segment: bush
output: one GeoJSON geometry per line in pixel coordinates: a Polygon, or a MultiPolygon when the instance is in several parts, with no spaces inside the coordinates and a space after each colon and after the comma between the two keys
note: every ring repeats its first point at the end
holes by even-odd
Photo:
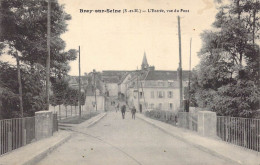
{"type": "Polygon", "coordinates": [[[150,118],[154,119],[167,123],[174,125],[176,125],[177,119],[177,114],[171,111],[155,110],[151,110],[153,111],[147,111],[145,112],[145,116],[149,117],[150,118]]]}

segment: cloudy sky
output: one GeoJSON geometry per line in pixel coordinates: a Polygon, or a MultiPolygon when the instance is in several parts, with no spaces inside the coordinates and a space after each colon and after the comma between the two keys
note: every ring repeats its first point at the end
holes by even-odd
{"type": "MultiPolygon", "coordinates": [[[[106,70],[133,70],[140,67],[144,52],[146,52],[148,63],[155,66],[156,70],[176,70],[178,67],[179,59],[178,36],[178,25],[177,16],[180,15],[181,19],[182,51],[182,65],[184,70],[189,69],[189,60],[190,38],[192,38],[192,67],[198,64],[199,60],[196,53],[201,49],[201,44],[200,34],[203,30],[210,29],[211,25],[215,18],[216,10],[216,4],[211,0],[58,0],[60,3],[65,5],[65,11],[71,15],[73,19],[68,22],[68,31],[61,37],[66,41],[67,45],[66,49],[78,49],[79,44],[81,48],[81,67],[82,73],[91,71],[95,69],[99,71],[106,70]],[[115,9],[119,10],[128,9],[126,10],[137,9],[146,10],[150,9],[177,10],[189,10],[189,12],[155,13],[90,13],[80,13],[80,9],[87,10],[98,10],[115,9]]],[[[74,75],[78,75],[78,61],[70,62],[71,70],[69,74],[74,75]]]]}

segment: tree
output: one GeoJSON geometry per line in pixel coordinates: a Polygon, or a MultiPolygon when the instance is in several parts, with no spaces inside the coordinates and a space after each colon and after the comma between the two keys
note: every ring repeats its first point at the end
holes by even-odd
{"type": "Polygon", "coordinates": [[[216,16],[216,20],[213,24],[214,29],[205,31],[202,33],[201,37],[203,41],[203,45],[199,53],[201,61],[193,73],[191,88],[192,90],[190,91],[192,98],[198,106],[205,107],[217,112],[220,115],[226,115],[248,117],[254,117],[257,109],[259,109],[259,84],[259,64],[260,60],[259,47],[256,43],[257,40],[259,44],[259,35],[257,35],[260,28],[259,17],[256,13],[260,12],[260,5],[259,1],[249,0],[233,0],[227,5],[223,5],[219,8],[219,12],[216,16]]]}
{"type": "MultiPolygon", "coordinates": [[[[1,23],[1,28],[2,32],[0,38],[0,42],[8,48],[14,49],[20,52],[22,56],[20,60],[33,66],[34,63],[38,63],[45,66],[47,47],[46,49],[47,31],[47,2],[43,0],[44,1],[31,0],[33,1],[7,0],[1,0],[0,11],[2,16],[1,23]]],[[[64,6],[58,4],[57,0],[53,0],[51,6],[52,4],[51,23],[52,34],[51,51],[52,57],[51,64],[51,68],[57,69],[56,71],[60,69],[59,63],[65,63],[70,60],[74,60],[76,58],[75,54],[76,50],[70,50],[67,52],[64,51],[65,46],[65,42],[60,38],[60,35],[65,32],[67,26],[66,22],[72,18],[64,11],[64,6]]]]}
{"type": "MultiPolygon", "coordinates": [[[[47,47],[46,43],[47,39],[47,1],[43,0],[40,1],[36,0],[29,0],[31,1],[23,0],[2,0],[1,2],[0,11],[2,16],[1,23],[2,32],[0,38],[0,42],[4,44],[9,48],[13,47],[14,48],[21,53],[22,57],[20,59],[24,62],[33,65],[34,63],[38,63],[44,66],[46,65],[47,51],[47,47]]],[[[59,37],[62,33],[66,32],[67,28],[66,21],[70,20],[71,16],[64,11],[64,6],[59,4],[56,0],[52,0],[51,5],[51,31],[52,35],[51,40],[51,67],[53,72],[58,71],[61,67],[59,64],[65,63],[71,60],[75,60],[76,56],[76,50],[73,49],[66,52],[64,51],[65,47],[65,42],[59,37]]]]}
{"type": "MultiPolygon", "coordinates": [[[[36,70],[31,70],[31,68],[23,65],[21,65],[21,73],[23,76],[21,79],[23,94],[23,100],[24,116],[30,116],[34,115],[34,112],[44,109],[44,101],[45,97],[43,93],[44,93],[44,82],[42,78],[44,75],[43,67],[40,65],[38,65],[36,70]]],[[[17,67],[13,66],[6,63],[0,62],[0,67],[1,73],[0,71],[1,86],[5,89],[0,96],[2,102],[4,115],[2,116],[5,118],[20,117],[19,108],[19,97],[18,93],[19,87],[17,78],[17,67]]]]}
{"type": "Polygon", "coordinates": [[[78,90],[72,89],[74,88],[69,88],[67,92],[68,92],[68,98],[67,96],[68,105],[70,105],[71,107],[71,116],[72,114],[72,105],[73,106],[76,104],[74,103],[77,91],[78,90]]]}
{"type": "Polygon", "coordinates": [[[61,112],[60,105],[61,105],[65,102],[67,94],[67,91],[69,87],[68,81],[65,78],[61,79],[55,78],[57,79],[52,78],[51,80],[52,86],[53,96],[50,97],[55,97],[56,99],[56,103],[59,107],[59,113],[61,116],[61,112]]]}
{"type": "MultiPolygon", "coordinates": [[[[17,59],[17,70],[19,74],[19,63],[30,66],[31,71],[38,69],[37,64],[46,65],[47,51],[46,43],[47,37],[47,1],[43,0],[40,1],[36,0],[2,0],[0,3],[0,13],[1,17],[0,22],[1,26],[0,37],[0,55],[5,53],[11,55],[17,59]],[[17,56],[18,53],[21,56],[17,56]]],[[[66,21],[70,20],[71,16],[64,11],[64,6],[59,4],[56,0],[52,0],[51,3],[51,31],[52,35],[51,40],[51,59],[50,63],[51,71],[51,76],[61,78],[68,73],[69,69],[68,62],[76,59],[76,50],[72,49],[68,51],[64,51],[66,44],[60,37],[62,33],[66,32],[67,28],[66,21]]],[[[46,79],[46,75],[42,77],[46,79]]],[[[19,76],[18,79],[22,79],[19,76]]]]}

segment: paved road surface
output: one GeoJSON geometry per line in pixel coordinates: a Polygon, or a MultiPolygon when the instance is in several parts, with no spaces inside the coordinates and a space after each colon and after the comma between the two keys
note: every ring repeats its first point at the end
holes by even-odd
{"type": "Polygon", "coordinates": [[[74,137],[54,151],[39,163],[38,165],[103,165],[134,165],[138,164],[147,165],[185,165],[189,164],[202,165],[213,165],[232,164],[225,161],[176,139],[170,136],[158,129],[150,125],[139,119],[132,120],[129,112],[126,113],[126,119],[122,120],[121,113],[112,112],[96,124],[89,128],[82,129],[80,133],[76,133],[74,137]]]}

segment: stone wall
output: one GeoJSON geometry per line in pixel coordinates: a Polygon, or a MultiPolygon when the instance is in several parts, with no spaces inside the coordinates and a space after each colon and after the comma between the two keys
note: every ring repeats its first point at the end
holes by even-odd
{"type": "Polygon", "coordinates": [[[212,137],[216,137],[216,135],[217,127],[216,129],[217,123],[217,117],[215,112],[209,111],[202,109],[197,108],[196,111],[188,112],[178,112],[178,126],[182,128],[189,129],[195,131],[204,136],[212,137]]]}
{"type": "Polygon", "coordinates": [[[216,132],[217,118],[216,113],[211,111],[199,111],[198,114],[198,133],[204,136],[216,137],[216,132]]]}
{"type": "Polygon", "coordinates": [[[38,140],[52,136],[53,132],[53,113],[50,111],[37,111],[39,112],[35,112],[35,136],[36,140],[38,140]]]}

